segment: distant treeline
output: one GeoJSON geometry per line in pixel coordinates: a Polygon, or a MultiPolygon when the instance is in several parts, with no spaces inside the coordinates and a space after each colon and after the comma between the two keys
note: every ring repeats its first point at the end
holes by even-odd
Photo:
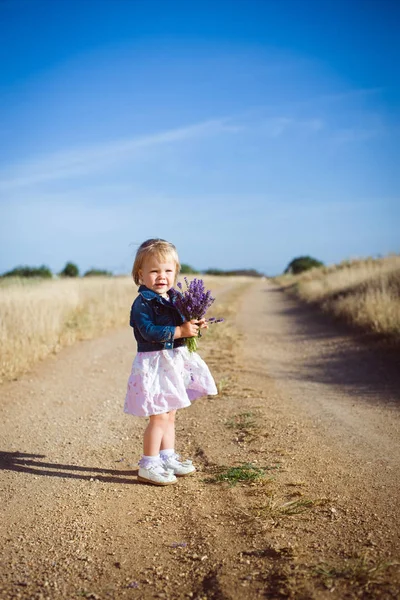
{"type": "MultiPolygon", "coordinates": [[[[200,272],[184,262],[181,266],[181,274],[185,275],[190,274],[194,275],[199,274],[225,276],[242,276],[261,277],[265,275],[254,269],[246,269],[224,270],[213,268],[200,272]]],[[[8,277],[31,278],[51,278],[55,275],[47,266],[43,265],[39,267],[19,266],[11,270],[0,275],[3,278],[8,277]]],[[[68,261],[63,270],[56,275],[60,277],[80,277],[79,269],[76,264],[68,261]]],[[[113,275],[110,271],[93,268],[83,273],[82,277],[103,276],[111,277],[113,275]]]]}
{"type": "Polygon", "coordinates": [[[199,271],[195,269],[191,266],[185,263],[181,263],[181,274],[185,275],[188,274],[202,274],[206,275],[229,276],[241,276],[262,277],[265,275],[259,272],[254,269],[243,269],[227,270],[223,270],[216,268],[211,268],[204,271],[199,271]]]}
{"type": "Polygon", "coordinates": [[[263,277],[265,274],[261,273],[254,269],[244,269],[226,270],[222,270],[215,268],[205,270],[204,274],[208,275],[231,276],[242,276],[259,277],[263,277]]]}
{"type": "MultiPolygon", "coordinates": [[[[39,267],[19,266],[7,272],[3,273],[0,277],[40,278],[53,278],[53,273],[47,266],[43,265],[39,267]]],[[[79,277],[80,273],[78,268],[74,263],[68,262],[58,276],[63,277],[79,277]]],[[[99,276],[112,276],[112,273],[106,270],[92,268],[84,273],[82,277],[99,276]]]]}
{"type": "Polygon", "coordinates": [[[10,277],[33,278],[52,278],[53,275],[49,268],[43,265],[38,267],[21,266],[17,267],[10,271],[3,273],[0,277],[10,277]]]}

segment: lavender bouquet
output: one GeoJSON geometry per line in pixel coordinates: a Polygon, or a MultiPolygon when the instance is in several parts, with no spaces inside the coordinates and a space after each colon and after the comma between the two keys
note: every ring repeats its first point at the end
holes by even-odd
{"type": "MultiPolygon", "coordinates": [[[[205,289],[203,280],[195,278],[189,283],[187,277],[183,277],[186,284],[185,292],[181,283],[177,283],[179,290],[171,289],[172,302],[187,321],[194,319],[199,320],[204,317],[208,309],[215,300],[211,295],[211,291],[205,289]]],[[[196,351],[198,345],[196,337],[189,337],[185,342],[190,352],[196,351]]],[[[206,321],[211,324],[223,321],[223,319],[217,319],[213,317],[206,321]]],[[[197,337],[201,337],[200,329],[197,337]]]]}

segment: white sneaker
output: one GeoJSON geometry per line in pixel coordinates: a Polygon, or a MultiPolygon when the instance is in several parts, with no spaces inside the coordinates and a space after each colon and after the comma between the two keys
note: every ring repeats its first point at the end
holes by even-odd
{"type": "Polygon", "coordinates": [[[183,461],[180,459],[180,455],[175,453],[165,458],[166,459],[162,458],[162,464],[165,469],[170,470],[177,476],[185,476],[193,474],[196,470],[191,460],[187,459],[183,461]]]}
{"type": "Polygon", "coordinates": [[[140,466],[139,462],[138,480],[156,485],[164,486],[173,484],[177,482],[177,479],[174,474],[172,470],[168,470],[162,467],[159,463],[157,464],[151,465],[145,468],[140,466]]]}

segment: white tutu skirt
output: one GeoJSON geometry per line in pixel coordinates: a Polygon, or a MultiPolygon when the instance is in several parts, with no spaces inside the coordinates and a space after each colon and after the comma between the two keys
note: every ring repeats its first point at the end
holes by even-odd
{"type": "Polygon", "coordinates": [[[196,352],[191,353],[185,345],[174,349],[149,352],[139,352],[134,359],[130,376],[128,382],[124,408],[124,412],[137,416],[148,416],[160,414],[190,406],[191,402],[202,396],[217,394],[215,382],[206,364],[196,352]]]}

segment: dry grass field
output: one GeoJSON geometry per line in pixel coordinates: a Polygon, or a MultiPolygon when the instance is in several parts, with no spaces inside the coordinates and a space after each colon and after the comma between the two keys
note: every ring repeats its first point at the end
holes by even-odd
{"type": "MultiPolygon", "coordinates": [[[[130,306],[138,290],[129,276],[110,278],[106,277],[61,279],[51,280],[9,279],[0,280],[0,343],[1,347],[0,364],[0,382],[13,379],[30,369],[34,364],[52,354],[57,353],[60,349],[77,341],[91,339],[114,327],[128,325],[130,306]]],[[[206,284],[213,290],[218,290],[224,283],[224,278],[206,277],[206,284]]]]}
{"type": "Polygon", "coordinates": [[[12,379],[30,368],[38,361],[66,346],[78,340],[89,339],[112,327],[122,325],[128,318],[130,304],[135,295],[135,288],[131,279],[127,278],[98,278],[51,280],[25,280],[21,279],[3,280],[0,287],[0,309],[2,317],[0,327],[1,358],[0,369],[0,380],[12,379]]]}
{"type": "Polygon", "coordinates": [[[276,278],[277,282],[284,287],[290,289],[296,296],[308,302],[318,304],[325,311],[367,331],[382,335],[398,343],[400,342],[400,255],[393,255],[384,258],[348,261],[329,267],[315,268],[298,275],[286,275],[276,278]]]}

